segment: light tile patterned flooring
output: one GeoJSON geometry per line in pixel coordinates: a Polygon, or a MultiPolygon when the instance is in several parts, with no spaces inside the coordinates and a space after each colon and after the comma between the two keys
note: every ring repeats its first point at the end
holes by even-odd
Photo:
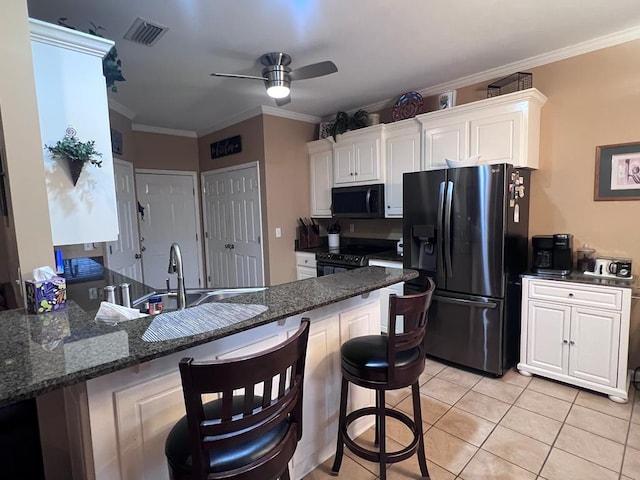
{"type": "MultiPolygon", "coordinates": [[[[421,379],[421,397],[428,467],[433,480],[483,480],[488,479],[511,480],[619,480],[640,479],[640,393],[630,387],[628,404],[615,404],[606,396],[536,377],[525,377],[512,370],[499,379],[487,377],[429,360],[421,379]]],[[[349,480],[374,480],[378,478],[378,465],[353,456],[347,448],[338,478],[349,480]]],[[[390,466],[387,475],[388,480],[420,479],[416,456],[410,459],[390,466]]],[[[390,419],[387,428],[387,449],[397,449],[410,442],[410,432],[390,419]]],[[[387,403],[411,414],[410,388],[387,393],[387,403]]],[[[332,458],[307,475],[304,480],[329,479],[332,458]]],[[[358,441],[372,448],[373,433],[370,429],[358,441]]]]}

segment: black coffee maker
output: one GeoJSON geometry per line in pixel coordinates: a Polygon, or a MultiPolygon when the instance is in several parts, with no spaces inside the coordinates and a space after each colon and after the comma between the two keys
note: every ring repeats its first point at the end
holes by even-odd
{"type": "Polygon", "coordinates": [[[574,237],[570,234],[555,234],[551,235],[532,236],[533,261],[532,271],[544,274],[566,275],[571,272],[573,261],[572,245],[574,237]]]}

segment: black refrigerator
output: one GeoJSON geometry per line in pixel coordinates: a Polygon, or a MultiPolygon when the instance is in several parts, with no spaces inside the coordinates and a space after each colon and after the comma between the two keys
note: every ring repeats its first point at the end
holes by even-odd
{"type": "Polygon", "coordinates": [[[427,354],[438,358],[500,376],[516,362],[519,355],[521,285],[520,276],[527,268],[530,172],[504,164],[498,164],[409,173],[403,175],[403,213],[404,267],[418,270],[419,277],[405,284],[406,295],[425,290],[427,276],[435,280],[436,287],[429,313],[425,342],[427,354]]]}

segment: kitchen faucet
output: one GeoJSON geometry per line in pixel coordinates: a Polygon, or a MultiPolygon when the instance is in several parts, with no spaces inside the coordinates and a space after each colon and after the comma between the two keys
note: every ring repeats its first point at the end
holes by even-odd
{"type": "Polygon", "coordinates": [[[168,273],[177,273],[177,288],[176,293],[177,309],[181,310],[186,307],[186,293],[184,279],[183,265],[180,247],[178,243],[173,243],[170,248],[170,255],[168,273]]]}

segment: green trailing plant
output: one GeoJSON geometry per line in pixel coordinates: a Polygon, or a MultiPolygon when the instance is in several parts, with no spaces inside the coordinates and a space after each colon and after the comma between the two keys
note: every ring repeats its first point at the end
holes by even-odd
{"type": "MultiPolygon", "coordinates": [[[[110,88],[112,92],[117,93],[117,87],[114,82],[121,81],[125,81],[121,69],[121,61],[118,57],[117,47],[113,46],[103,59],[103,74],[105,77],[107,88],[110,88]]],[[[87,33],[104,38],[100,33],[101,30],[106,30],[101,26],[97,25],[93,22],[89,22],[91,27],[87,29],[87,33]]],[[[67,23],[67,17],[59,17],[57,21],[59,25],[70,29],[77,30],[75,27],[67,23]]]]}
{"type": "Polygon", "coordinates": [[[350,130],[354,130],[366,127],[368,122],[368,113],[364,110],[360,109],[351,116],[350,116],[344,111],[337,112],[335,120],[331,128],[330,134],[336,142],[337,140],[336,136],[350,130]]]}
{"type": "Polygon", "coordinates": [[[52,157],[58,160],[65,160],[67,161],[74,185],[75,187],[83,167],[87,162],[100,168],[102,165],[102,161],[95,158],[103,155],[95,149],[95,141],[91,140],[86,142],[82,142],[73,134],[69,134],[52,146],[45,145],[45,149],[51,153],[52,157]]]}

